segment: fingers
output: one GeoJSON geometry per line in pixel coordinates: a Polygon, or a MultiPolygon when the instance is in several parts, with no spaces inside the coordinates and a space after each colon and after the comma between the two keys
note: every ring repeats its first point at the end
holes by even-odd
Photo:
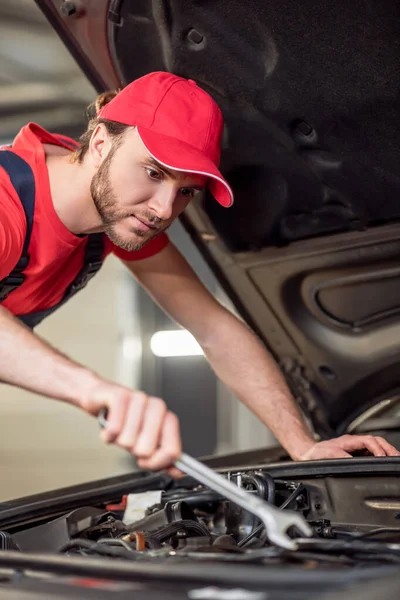
{"type": "Polygon", "coordinates": [[[172,467],[165,469],[165,470],[169,475],[175,479],[180,479],[184,477],[185,475],[185,473],[174,467],[172,467]]]}
{"type": "Polygon", "coordinates": [[[378,457],[391,456],[400,456],[400,452],[382,437],[369,435],[343,435],[341,437],[317,443],[299,460],[321,460],[337,458],[352,458],[350,453],[359,450],[367,449],[371,454],[378,457]]]}
{"type": "Polygon", "coordinates": [[[107,423],[100,435],[102,439],[105,443],[110,443],[114,442],[122,428],[123,424],[125,420],[126,408],[126,401],[121,398],[122,399],[118,402],[107,403],[105,401],[103,405],[107,407],[107,423]]]}
{"type": "Polygon", "coordinates": [[[350,435],[346,435],[336,440],[339,442],[341,447],[350,452],[352,451],[366,449],[370,452],[375,456],[387,456],[384,450],[376,439],[372,436],[368,435],[364,436],[350,435]]]}
{"type": "Polygon", "coordinates": [[[376,437],[381,446],[385,451],[387,456],[400,456],[400,452],[393,446],[383,438],[379,437],[376,437]]]}
{"type": "MultiPolygon", "coordinates": [[[[112,443],[130,452],[138,458],[138,464],[141,468],[155,470],[171,467],[181,453],[181,441],[178,417],[172,413],[168,411],[165,402],[160,398],[149,396],[143,392],[130,390],[121,386],[103,385],[91,398],[86,410],[92,414],[98,414],[101,407],[107,407],[107,423],[100,435],[103,441],[107,443],[112,443]]],[[[180,472],[176,469],[170,472],[175,477],[179,476],[180,472]]]]}
{"type": "Polygon", "coordinates": [[[374,455],[379,457],[388,456],[398,456],[400,453],[383,438],[370,435],[359,436],[357,435],[345,435],[335,441],[340,442],[341,447],[350,452],[356,450],[366,449],[374,455]]]}
{"type": "Polygon", "coordinates": [[[348,453],[344,451],[343,452],[337,453],[334,454],[336,455],[331,457],[333,458],[352,458],[351,454],[348,453]]]}
{"type": "Polygon", "coordinates": [[[361,445],[362,449],[364,447],[375,456],[381,457],[386,456],[386,452],[375,438],[371,436],[367,436],[362,440],[361,441],[361,445]]]}
{"type": "Polygon", "coordinates": [[[146,412],[149,400],[148,396],[142,392],[136,392],[127,400],[125,412],[125,416],[117,436],[114,438],[117,445],[129,451],[131,450],[138,436],[143,424],[144,416],[146,412]]]}
{"type": "Polygon", "coordinates": [[[179,421],[175,414],[168,412],[165,417],[165,419],[161,434],[160,446],[159,447],[150,458],[145,457],[140,459],[138,463],[139,468],[155,470],[170,467],[181,454],[181,442],[179,425],[179,421]]]}
{"type": "Polygon", "coordinates": [[[133,452],[139,457],[150,457],[158,447],[160,438],[162,441],[166,420],[167,408],[165,402],[159,398],[150,397],[148,403],[142,424],[141,430],[136,442],[132,448],[133,452]]]}
{"type": "Polygon", "coordinates": [[[147,403],[148,396],[142,392],[133,392],[115,398],[108,403],[108,407],[107,424],[101,435],[104,442],[109,443],[116,442],[121,448],[130,449],[139,432],[142,422],[143,416],[147,403]]]}

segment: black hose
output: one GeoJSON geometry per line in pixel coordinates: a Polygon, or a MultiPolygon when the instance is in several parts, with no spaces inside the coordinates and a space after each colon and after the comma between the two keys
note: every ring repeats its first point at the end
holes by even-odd
{"type": "Polygon", "coordinates": [[[129,543],[119,538],[99,538],[96,543],[99,544],[103,544],[107,546],[122,547],[126,550],[130,552],[137,552],[129,544],[129,543]]]}
{"type": "Polygon", "coordinates": [[[285,554],[282,558],[287,558],[293,561],[318,561],[330,563],[339,563],[343,565],[349,565],[354,566],[358,561],[352,557],[344,556],[340,556],[328,554],[313,552],[297,551],[289,554],[285,554]]]}
{"type": "Polygon", "coordinates": [[[249,541],[250,541],[260,532],[264,529],[264,524],[262,523],[256,527],[250,534],[238,542],[238,547],[245,547],[249,541]]]}
{"type": "Polygon", "coordinates": [[[279,508],[279,510],[282,510],[286,508],[297,496],[302,488],[303,487],[301,483],[299,483],[295,489],[282,504],[279,508]]]}
{"type": "Polygon", "coordinates": [[[64,553],[70,550],[85,550],[92,553],[119,558],[126,558],[131,559],[141,554],[143,554],[132,549],[128,551],[123,547],[107,546],[104,542],[100,543],[96,542],[92,542],[88,540],[76,538],[76,539],[70,541],[65,544],[59,549],[59,553],[64,553]]]}
{"type": "Polygon", "coordinates": [[[270,503],[274,503],[275,499],[275,483],[273,479],[269,474],[265,473],[258,473],[250,472],[242,475],[242,483],[249,483],[253,484],[256,488],[258,496],[264,499],[270,503]]]}
{"type": "Polygon", "coordinates": [[[179,521],[175,521],[158,530],[151,533],[151,539],[161,542],[171,537],[177,533],[177,532],[182,530],[186,531],[192,535],[199,536],[205,536],[210,537],[210,532],[206,526],[203,523],[189,520],[183,520],[179,521]]]}
{"type": "Polygon", "coordinates": [[[222,495],[212,491],[205,489],[197,492],[193,492],[181,491],[172,493],[168,492],[163,494],[163,500],[165,503],[174,501],[178,500],[182,500],[190,506],[201,504],[204,504],[220,502],[227,499],[222,495]]]}
{"type": "MultiPolygon", "coordinates": [[[[264,529],[264,524],[262,523],[256,527],[247,537],[238,542],[238,547],[243,547],[247,545],[249,541],[255,537],[259,533],[264,529]]],[[[279,508],[279,510],[284,510],[297,496],[302,486],[300,482],[295,489],[282,504],[279,508]]]]}
{"type": "Polygon", "coordinates": [[[373,529],[367,532],[361,533],[356,533],[353,538],[358,540],[360,539],[367,538],[382,534],[398,534],[400,537],[400,528],[384,527],[379,528],[373,529]]]}
{"type": "Polygon", "coordinates": [[[372,542],[365,540],[361,540],[353,538],[346,539],[348,540],[304,539],[298,540],[299,550],[333,553],[341,553],[349,556],[360,555],[373,557],[377,554],[397,557],[400,561],[400,545],[380,542],[372,542]]]}
{"type": "MultiPolygon", "coordinates": [[[[275,500],[275,483],[273,478],[267,473],[259,473],[249,472],[242,475],[242,481],[244,484],[248,483],[253,484],[256,488],[258,496],[265,500],[269,503],[274,504],[275,500]]],[[[249,535],[237,545],[242,546],[244,541],[252,539],[262,528],[262,523],[261,525],[258,518],[254,524],[253,528],[249,535]]]]}

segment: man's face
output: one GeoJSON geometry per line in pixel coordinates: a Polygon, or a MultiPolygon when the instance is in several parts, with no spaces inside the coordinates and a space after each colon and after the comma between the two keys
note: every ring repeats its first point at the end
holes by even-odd
{"type": "Polygon", "coordinates": [[[112,242],[122,248],[130,251],[139,249],[167,228],[185,208],[192,198],[203,190],[206,184],[206,177],[200,175],[171,171],[156,162],[148,153],[136,131],[132,129],[124,134],[120,145],[113,145],[92,179],[90,192],[97,210],[102,220],[104,230],[112,242]]]}

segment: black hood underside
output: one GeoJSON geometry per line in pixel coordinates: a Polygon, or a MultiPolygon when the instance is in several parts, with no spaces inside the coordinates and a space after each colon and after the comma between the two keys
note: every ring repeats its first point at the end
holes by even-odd
{"type": "Polygon", "coordinates": [[[196,80],[212,93],[224,111],[227,124],[227,135],[223,166],[225,173],[235,189],[236,205],[227,212],[213,202],[206,208],[230,250],[249,250],[273,244],[285,244],[301,239],[332,232],[355,230],[395,220],[400,217],[399,136],[399,66],[400,36],[398,1],[370,2],[363,0],[331,2],[291,1],[249,2],[238,1],[188,2],[181,0],[143,2],[125,0],[121,7],[122,27],[115,27],[114,41],[121,71],[125,82],[153,70],[165,69],[196,80]]]}

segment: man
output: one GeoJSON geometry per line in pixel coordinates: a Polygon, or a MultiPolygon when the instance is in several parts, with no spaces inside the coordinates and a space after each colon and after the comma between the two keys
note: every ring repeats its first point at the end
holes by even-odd
{"type": "Polygon", "coordinates": [[[112,442],[136,455],[141,469],[168,468],[180,454],[181,446],[178,420],[162,400],[108,381],[53,349],[29,330],[82,287],[110,252],[117,255],[146,290],[171,316],[196,337],[216,374],[272,431],[295,460],[340,457],[348,457],[353,450],[365,448],[376,456],[399,455],[398,451],[382,438],[367,436],[345,436],[316,444],[305,424],[276,365],[263,346],[244,324],[217,303],[201,283],[184,258],[163,233],[193,198],[207,186],[220,204],[228,208],[233,202],[232,191],[218,169],[223,121],[221,112],[210,96],[193,82],[167,73],[151,73],[127,86],[111,100],[104,95],[98,99],[97,112],[77,148],[72,140],[51,134],[32,123],[20,130],[11,148],[0,151],[0,299],[0,380],[70,403],[96,416],[102,407],[108,408],[108,426],[100,433],[105,442],[112,442]]]}

